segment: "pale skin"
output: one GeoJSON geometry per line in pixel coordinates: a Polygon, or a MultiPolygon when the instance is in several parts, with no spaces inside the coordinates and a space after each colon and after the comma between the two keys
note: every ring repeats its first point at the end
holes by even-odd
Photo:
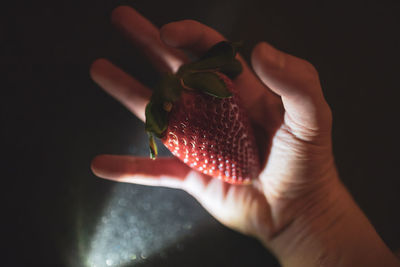
{"type": "MultiPolygon", "coordinates": [[[[223,224],[242,233],[256,237],[274,254],[283,266],[400,266],[399,261],[383,242],[339,180],[332,153],[331,132],[332,118],[331,111],[323,96],[317,72],[309,62],[279,51],[264,41],[254,47],[250,66],[239,56],[244,68],[242,73],[234,82],[238,89],[243,105],[254,125],[258,144],[263,156],[262,171],[252,184],[243,186],[229,184],[194,171],[174,157],[153,159],[121,155],[99,155],[92,161],[92,170],[97,176],[115,181],[155,186],[161,186],[185,190],[201,203],[208,212],[223,224]]],[[[220,33],[196,21],[187,20],[170,23],[159,29],[132,8],[121,5],[112,12],[112,22],[137,48],[141,50],[160,73],[174,72],[188,60],[183,50],[200,56],[216,43],[225,39],[220,33]]],[[[93,80],[108,93],[119,101],[140,119],[144,120],[144,109],[151,95],[151,90],[105,59],[99,59],[94,62],[90,70],[93,80]]]]}

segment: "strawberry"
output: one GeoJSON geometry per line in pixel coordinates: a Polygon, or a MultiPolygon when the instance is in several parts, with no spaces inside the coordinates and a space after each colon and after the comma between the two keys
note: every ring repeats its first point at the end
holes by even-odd
{"type": "Polygon", "coordinates": [[[223,180],[229,183],[236,184],[248,183],[258,175],[259,169],[258,153],[251,125],[246,113],[242,106],[232,79],[241,73],[241,63],[235,59],[237,44],[223,41],[215,45],[200,60],[182,66],[176,74],[169,74],[164,77],[154,93],[151,100],[146,108],[146,130],[149,134],[151,157],[155,158],[157,151],[153,135],[158,136],[171,152],[185,163],[200,172],[223,180]]]}

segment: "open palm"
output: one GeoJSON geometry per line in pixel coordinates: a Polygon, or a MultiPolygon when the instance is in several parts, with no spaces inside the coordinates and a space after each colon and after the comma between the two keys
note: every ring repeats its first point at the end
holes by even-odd
{"type": "MultiPolygon", "coordinates": [[[[259,148],[262,155],[262,170],[258,179],[249,185],[232,185],[193,170],[176,158],[160,158],[155,160],[130,156],[104,155],[97,156],[92,163],[93,172],[98,176],[115,181],[176,188],[185,190],[198,200],[214,217],[224,224],[243,233],[256,236],[266,243],[282,229],[293,221],[301,211],[325,195],[324,190],[333,180],[334,166],[330,142],[331,117],[330,110],[323,97],[316,71],[308,62],[281,52],[266,43],[261,43],[254,48],[252,55],[252,65],[256,75],[239,55],[243,68],[242,74],[234,80],[243,103],[253,124],[259,148]]],[[[170,23],[164,26],[159,30],[132,8],[123,6],[115,9],[112,15],[112,21],[149,59],[160,72],[176,72],[179,66],[189,61],[184,51],[200,56],[216,43],[224,40],[223,36],[214,30],[198,22],[189,20],[170,23]]],[[[117,99],[138,117],[144,121],[144,110],[152,92],[142,84],[105,59],[99,59],[94,62],[91,68],[92,77],[104,90],[117,99]]]]}

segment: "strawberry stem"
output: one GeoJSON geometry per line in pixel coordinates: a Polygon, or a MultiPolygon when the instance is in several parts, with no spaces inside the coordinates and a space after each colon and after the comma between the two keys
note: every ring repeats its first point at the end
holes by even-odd
{"type": "Polygon", "coordinates": [[[170,102],[167,101],[163,103],[163,109],[168,112],[170,112],[172,108],[172,105],[174,105],[170,102]]]}
{"type": "Polygon", "coordinates": [[[149,142],[150,154],[151,159],[155,160],[158,154],[158,150],[157,145],[154,138],[152,133],[148,133],[149,138],[149,142]]]}

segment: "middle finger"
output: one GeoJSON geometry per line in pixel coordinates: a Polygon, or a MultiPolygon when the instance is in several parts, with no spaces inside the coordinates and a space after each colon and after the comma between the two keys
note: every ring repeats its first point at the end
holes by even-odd
{"type": "Polygon", "coordinates": [[[141,50],[155,67],[159,71],[163,73],[166,72],[176,72],[180,66],[188,60],[184,53],[177,49],[167,46],[161,41],[159,29],[134,9],[128,6],[118,6],[112,13],[111,19],[113,24],[137,47],[141,50]]]}

